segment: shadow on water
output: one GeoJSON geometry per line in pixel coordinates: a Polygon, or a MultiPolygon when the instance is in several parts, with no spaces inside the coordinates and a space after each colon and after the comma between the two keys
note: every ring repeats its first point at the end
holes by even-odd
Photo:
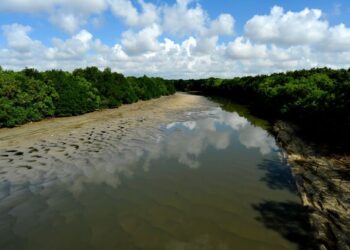
{"type": "Polygon", "coordinates": [[[289,166],[280,162],[281,161],[272,160],[268,159],[264,159],[262,163],[258,165],[259,169],[265,171],[265,176],[261,178],[261,181],[265,182],[269,188],[276,190],[280,189],[282,190],[286,190],[292,193],[297,193],[297,189],[295,183],[295,181],[293,177],[289,166]]]}
{"type": "MultiPolygon", "coordinates": [[[[316,249],[316,242],[315,242],[313,229],[310,223],[310,216],[312,211],[305,207],[300,202],[292,201],[286,201],[266,200],[259,203],[252,204],[252,208],[259,214],[254,218],[261,223],[266,229],[275,231],[288,241],[297,245],[298,250],[307,250],[316,249]]],[[[286,191],[296,195],[298,193],[294,178],[290,168],[287,163],[278,159],[271,159],[265,158],[258,166],[259,169],[263,171],[263,177],[261,177],[260,181],[266,184],[270,189],[278,191],[286,191]]],[[[269,131],[270,125],[267,121],[258,118],[250,114],[249,110],[247,107],[233,103],[225,98],[218,98],[212,97],[211,100],[220,103],[222,108],[227,111],[236,112],[240,115],[248,119],[251,124],[269,131]]]]}
{"type": "MultiPolygon", "coordinates": [[[[284,202],[272,201],[265,201],[258,204],[253,204],[252,207],[260,214],[255,219],[263,224],[267,228],[275,231],[290,242],[297,244],[299,250],[307,250],[315,249],[315,243],[312,228],[310,224],[310,210],[299,203],[291,201],[284,202]]],[[[265,182],[268,187],[274,190],[286,190],[297,195],[297,188],[289,166],[277,160],[272,160],[266,159],[259,165],[259,169],[264,170],[265,174],[261,179],[261,181],[265,182]]]]}
{"type": "Polygon", "coordinates": [[[298,203],[290,201],[286,202],[264,201],[264,202],[257,204],[252,205],[253,209],[257,211],[260,215],[255,219],[262,223],[263,223],[266,228],[273,230],[277,232],[283,237],[289,241],[297,244],[299,250],[308,250],[315,249],[315,241],[314,243],[312,228],[309,222],[309,218],[310,212],[307,208],[298,203]]]}

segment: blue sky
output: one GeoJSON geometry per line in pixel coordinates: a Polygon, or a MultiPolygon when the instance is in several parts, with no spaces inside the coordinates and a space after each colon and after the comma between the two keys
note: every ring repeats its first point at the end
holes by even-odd
{"type": "MultiPolygon", "coordinates": [[[[204,9],[208,12],[209,16],[213,18],[223,13],[229,13],[233,15],[236,21],[236,34],[242,34],[245,22],[255,15],[259,15],[268,14],[271,8],[276,5],[280,6],[288,10],[295,11],[299,11],[305,8],[314,8],[321,9],[328,21],[332,24],[344,23],[350,26],[350,3],[346,0],[337,1],[321,0],[300,0],[288,1],[282,0],[278,1],[274,0],[247,0],[243,1],[227,0],[216,1],[208,0],[196,1],[201,4],[204,9]]],[[[70,36],[50,23],[46,14],[39,13],[17,13],[12,11],[0,13],[0,25],[15,23],[25,24],[34,27],[32,34],[32,38],[39,39],[47,44],[51,43],[51,38],[55,36],[63,38],[70,36]]],[[[89,30],[95,34],[110,46],[119,40],[119,36],[123,31],[125,27],[120,19],[113,16],[111,12],[107,10],[102,15],[103,24],[99,27],[95,27],[91,23],[85,26],[89,30]]],[[[147,1],[157,5],[172,4],[176,2],[171,0],[163,1],[157,0],[147,1]]],[[[1,41],[3,45],[5,39],[1,35],[1,41]]],[[[138,9],[137,1],[133,1],[138,9]]]]}
{"type": "Polygon", "coordinates": [[[95,65],[101,68],[110,67],[114,70],[130,75],[150,74],[172,78],[177,77],[229,76],[264,73],[322,66],[338,68],[350,66],[349,61],[341,58],[350,56],[350,4],[347,0],[328,1],[324,0],[264,1],[250,0],[240,1],[228,0],[224,1],[194,0],[161,1],[157,0],[74,0],[2,0],[0,7],[0,63],[4,68],[19,69],[26,67],[35,67],[40,69],[59,68],[70,70],[74,68],[95,65]]]}

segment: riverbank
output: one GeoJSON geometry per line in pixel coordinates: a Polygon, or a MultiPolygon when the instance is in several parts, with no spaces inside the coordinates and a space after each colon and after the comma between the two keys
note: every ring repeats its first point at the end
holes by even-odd
{"type": "MultiPolygon", "coordinates": [[[[105,172],[109,173],[111,159],[124,162],[125,149],[133,149],[128,155],[133,158],[141,151],[143,146],[152,141],[156,143],[160,140],[158,136],[160,131],[159,124],[165,124],[175,121],[186,121],[186,111],[206,110],[213,106],[212,102],[202,96],[177,93],[173,95],[147,101],[142,101],[128,105],[124,105],[117,109],[102,110],[80,116],[49,119],[10,129],[0,129],[0,164],[1,168],[0,181],[5,181],[9,179],[15,184],[22,181],[39,182],[43,175],[50,180],[69,173],[76,168],[83,172],[89,172],[95,178],[101,174],[101,169],[92,171],[86,168],[86,164],[107,168],[105,172]],[[108,154],[103,159],[100,154],[108,154]],[[34,168],[39,171],[27,171],[34,168]],[[121,155],[114,155],[118,151],[121,155]]],[[[296,136],[295,128],[283,122],[277,122],[274,127],[275,135],[288,157],[304,206],[309,207],[311,220],[315,228],[315,237],[322,249],[347,249],[350,217],[349,212],[349,194],[350,186],[349,170],[349,158],[340,156],[329,156],[320,155],[312,146],[308,145],[296,136]]],[[[253,119],[253,124],[265,125],[261,121],[253,119]]],[[[108,174],[99,180],[110,181],[108,174]]],[[[8,193],[7,189],[0,193],[0,198],[8,193]]],[[[225,105],[231,112],[238,108],[233,107],[225,105]]],[[[78,185],[71,188],[75,190],[80,190],[78,185]]]]}
{"type": "Polygon", "coordinates": [[[37,121],[50,117],[64,117],[80,115],[106,108],[115,108],[125,104],[135,103],[139,100],[148,100],[174,94],[176,91],[172,82],[159,78],[137,77],[125,77],[121,74],[112,71],[108,68],[102,71],[95,67],[88,67],[84,69],[76,69],[72,72],[66,72],[59,70],[38,71],[34,69],[27,68],[21,71],[0,70],[0,128],[7,127],[13,127],[30,122],[37,121]]]}
{"type": "Polygon", "coordinates": [[[51,120],[31,124],[27,130],[16,128],[11,136],[5,137],[12,146],[1,148],[0,155],[5,160],[0,162],[0,249],[48,249],[53,242],[57,242],[56,249],[66,249],[68,245],[76,249],[136,249],[219,249],[284,249],[288,250],[305,249],[309,246],[308,228],[301,203],[295,190],[289,168],[283,159],[273,137],[266,130],[255,126],[242,116],[219,108],[219,104],[202,97],[177,93],[172,96],[122,107],[118,110],[108,110],[77,117],[55,120],[62,125],[52,126],[51,120]]]}
{"type": "Polygon", "coordinates": [[[0,149],[5,149],[11,147],[27,146],[37,141],[44,140],[54,141],[70,134],[76,134],[81,130],[93,130],[100,135],[106,128],[111,128],[112,124],[118,127],[132,127],[140,123],[146,125],[151,122],[165,120],[169,114],[178,114],[192,106],[197,106],[200,108],[205,103],[206,105],[210,102],[205,102],[203,97],[179,93],[146,101],[142,101],[132,104],[125,104],[118,108],[101,110],[77,116],[52,118],[36,122],[29,123],[13,128],[0,128],[0,149]]]}
{"type": "Polygon", "coordinates": [[[308,207],[310,212],[310,221],[314,229],[314,236],[319,249],[326,250],[350,250],[350,157],[346,155],[337,155],[324,152],[317,150],[315,146],[308,144],[297,135],[298,127],[281,121],[277,121],[273,128],[277,141],[285,151],[288,161],[291,166],[292,172],[295,178],[296,184],[304,206],[308,207]]]}
{"type": "Polygon", "coordinates": [[[160,131],[159,124],[166,124],[175,120],[181,121],[186,119],[185,112],[189,110],[206,109],[212,105],[207,99],[198,96],[176,93],[176,94],[146,101],[140,101],[136,103],[122,106],[116,109],[102,110],[74,117],[54,118],[27,124],[14,128],[6,128],[0,129],[0,181],[5,181],[9,178],[14,179],[33,174],[29,169],[36,169],[44,174],[51,171],[60,171],[60,169],[49,168],[58,162],[74,164],[78,161],[88,161],[95,157],[98,161],[101,154],[111,154],[121,151],[126,148],[140,148],[151,140],[157,142],[160,131]]]}

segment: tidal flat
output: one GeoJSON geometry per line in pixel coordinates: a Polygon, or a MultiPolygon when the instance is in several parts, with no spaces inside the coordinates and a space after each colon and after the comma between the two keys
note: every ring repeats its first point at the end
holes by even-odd
{"type": "Polygon", "coordinates": [[[268,132],[232,110],[225,111],[221,104],[200,96],[178,93],[174,95],[123,106],[117,109],[104,110],[75,117],[50,119],[11,129],[0,129],[0,249],[166,249],[170,250],[199,249],[313,249],[307,213],[301,204],[290,169],[282,151],[268,132]]]}

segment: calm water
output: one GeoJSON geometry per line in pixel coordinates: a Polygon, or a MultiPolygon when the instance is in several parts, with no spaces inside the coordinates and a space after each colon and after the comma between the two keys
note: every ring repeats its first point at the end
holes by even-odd
{"type": "Polygon", "coordinates": [[[0,249],[136,249],[197,250],[216,249],[220,250],[233,249],[302,249],[306,247],[302,245],[307,237],[307,232],[304,223],[306,219],[297,196],[289,170],[273,138],[264,129],[254,126],[245,118],[234,112],[227,112],[216,106],[205,111],[187,112],[185,121],[166,124],[159,124],[158,133],[152,140],[129,143],[118,151],[99,156],[99,160],[78,160],[72,163],[58,162],[56,170],[50,170],[46,173],[36,173],[34,168],[26,180],[19,180],[14,176],[0,183],[0,249]]]}

